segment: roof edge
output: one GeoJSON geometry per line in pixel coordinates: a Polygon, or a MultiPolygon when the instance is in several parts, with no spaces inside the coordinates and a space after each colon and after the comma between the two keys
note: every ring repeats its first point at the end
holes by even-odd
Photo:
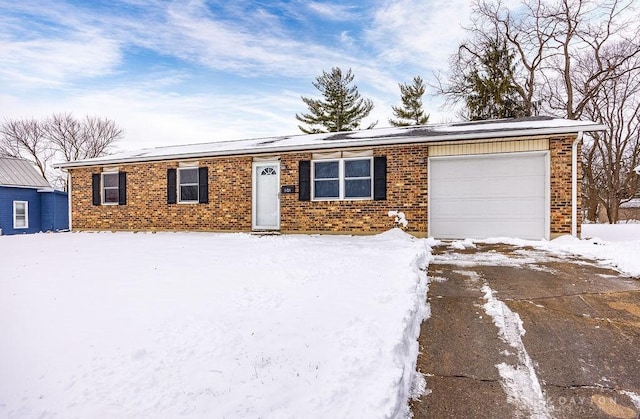
{"type": "Polygon", "coordinates": [[[292,152],[308,150],[309,151],[347,147],[383,146],[465,140],[483,140],[493,138],[525,136],[553,135],[562,134],[578,134],[582,132],[601,131],[608,129],[604,124],[591,123],[580,126],[566,126],[542,128],[510,129],[512,130],[465,133],[457,135],[439,135],[424,137],[381,137],[358,140],[337,140],[319,144],[266,147],[255,150],[230,150],[218,151],[168,154],[160,156],[134,157],[110,159],[106,155],[104,160],[90,160],[54,163],[53,168],[61,169],[148,162],[213,157],[236,156],[292,152]]]}

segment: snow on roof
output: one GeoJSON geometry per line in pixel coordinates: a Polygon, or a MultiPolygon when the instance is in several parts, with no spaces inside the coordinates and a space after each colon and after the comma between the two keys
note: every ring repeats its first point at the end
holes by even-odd
{"type": "Polygon", "coordinates": [[[50,188],[51,186],[47,181],[38,171],[30,161],[16,158],[4,158],[0,158],[0,186],[7,186],[18,187],[18,186],[34,188],[50,188]]]}
{"type": "Polygon", "coordinates": [[[596,131],[606,129],[603,125],[588,121],[579,121],[540,116],[535,117],[416,126],[385,128],[344,132],[285,136],[170,146],[123,152],[96,158],[55,164],[54,167],[63,168],[186,158],[195,158],[232,155],[250,155],[291,151],[307,151],[333,148],[430,142],[512,137],[517,136],[576,133],[586,131],[596,131]]]}
{"type": "Polygon", "coordinates": [[[634,198],[629,201],[620,204],[620,208],[640,208],[640,198],[634,198]]]}

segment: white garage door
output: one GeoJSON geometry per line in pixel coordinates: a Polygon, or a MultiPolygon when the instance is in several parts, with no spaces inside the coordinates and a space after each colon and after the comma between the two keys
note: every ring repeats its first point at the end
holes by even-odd
{"type": "Polygon", "coordinates": [[[463,238],[514,237],[530,239],[547,238],[547,206],[547,163],[548,159],[547,152],[500,154],[429,158],[429,235],[438,238],[459,239],[463,238]]]}

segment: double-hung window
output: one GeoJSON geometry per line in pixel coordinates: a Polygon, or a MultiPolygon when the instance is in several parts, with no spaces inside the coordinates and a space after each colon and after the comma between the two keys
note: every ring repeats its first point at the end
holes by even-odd
{"type": "Polygon", "coordinates": [[[119,172],[102,172],[102,204],[119,204],[119,172]]]}
{"type": "Polygon", "coordinates": [[[372,199],[373,195],[373,169],[372,158],[350,158],[348,159],[324,160],[317,160],[313,161],[313,200],[345,200],[372,199]]]}
{"type": "Polygon", "coordinates": [[[28,201],[14,201],[13,204],[14,225],[14,229],[24,229],[28,228],[28,201]]]}
{"type": "Polygon", "coordinates": [[[178,171],[179,197],[179,202],[184,203],[199,203],[199,176],[198,167],[192,168],[179,168],[178,171]]]}
{"type": "Polygon", "coordinates": [[[92,173],[92,203],[97,206],[104,205],[126,205],[126,193],[127,179],[126,172],[121,171],[111,168],[100,173],[92,173]]]}
{"type": "Polygon", "coordinates": [[[179,168],[167,168],[167,204],[197,203],[204,204],[209,203],[208,184],[208,166],[198,166],[197,162],[187,162],[179,168]]]}
{"type": "Polygon", "coordinates": [[[314,188],[314,198],[319,199],[340,199],[340,160],[335,161],[314,161],[313,164],[314,188]]]}
{"type": "Polygon", "coordinates": [[[344,198],[355,199],[363,198],[370,199],[372,196],[372,159],[368,158],[369,159],[352,159],[343,161],[344,167],[344,198]]]}

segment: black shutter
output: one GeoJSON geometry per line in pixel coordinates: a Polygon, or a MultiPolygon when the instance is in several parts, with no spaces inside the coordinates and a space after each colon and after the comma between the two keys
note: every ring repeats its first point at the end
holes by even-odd
{"type": "Polygon", "coordinates": [[[101,205],[101,174],[97,173],[99,174],[92,174],[92,193],[93,205],[101,205]]]}
{"type": "Polygon", "coordinates": [[[200,167],[198,171],[199,175],[199,203],[209,203],[208,196],[208,167],[200,167]]]}
{"type": "Polygon", "coordinates": [[[309,160],[303,160],[299,162],[299,201],[310,201],[311,195],[311,184],[310,177],[311,165],[309,160]]]}
{"type": "Polygon", "coordinates": [[[177,201],[176,187],[177,177],[176,169],[167,169],[167,204],[175,204],[177,201]]]}
{"type": "Polygon", "coordinates": [[[118,202],[119,205],[126,205],[127,202],[126,197],[126,190],[127,186],[126,181],[126,172],[119,172],[118,187],[119,187],[118,202]]]}
{"type": "Polygon", "coordinates": [[[386,167],[387,161],[386,156],[382,156],[380,157],[374,157],[374,200],[386,200],[386,189],[387,171],[386,167]]]}

